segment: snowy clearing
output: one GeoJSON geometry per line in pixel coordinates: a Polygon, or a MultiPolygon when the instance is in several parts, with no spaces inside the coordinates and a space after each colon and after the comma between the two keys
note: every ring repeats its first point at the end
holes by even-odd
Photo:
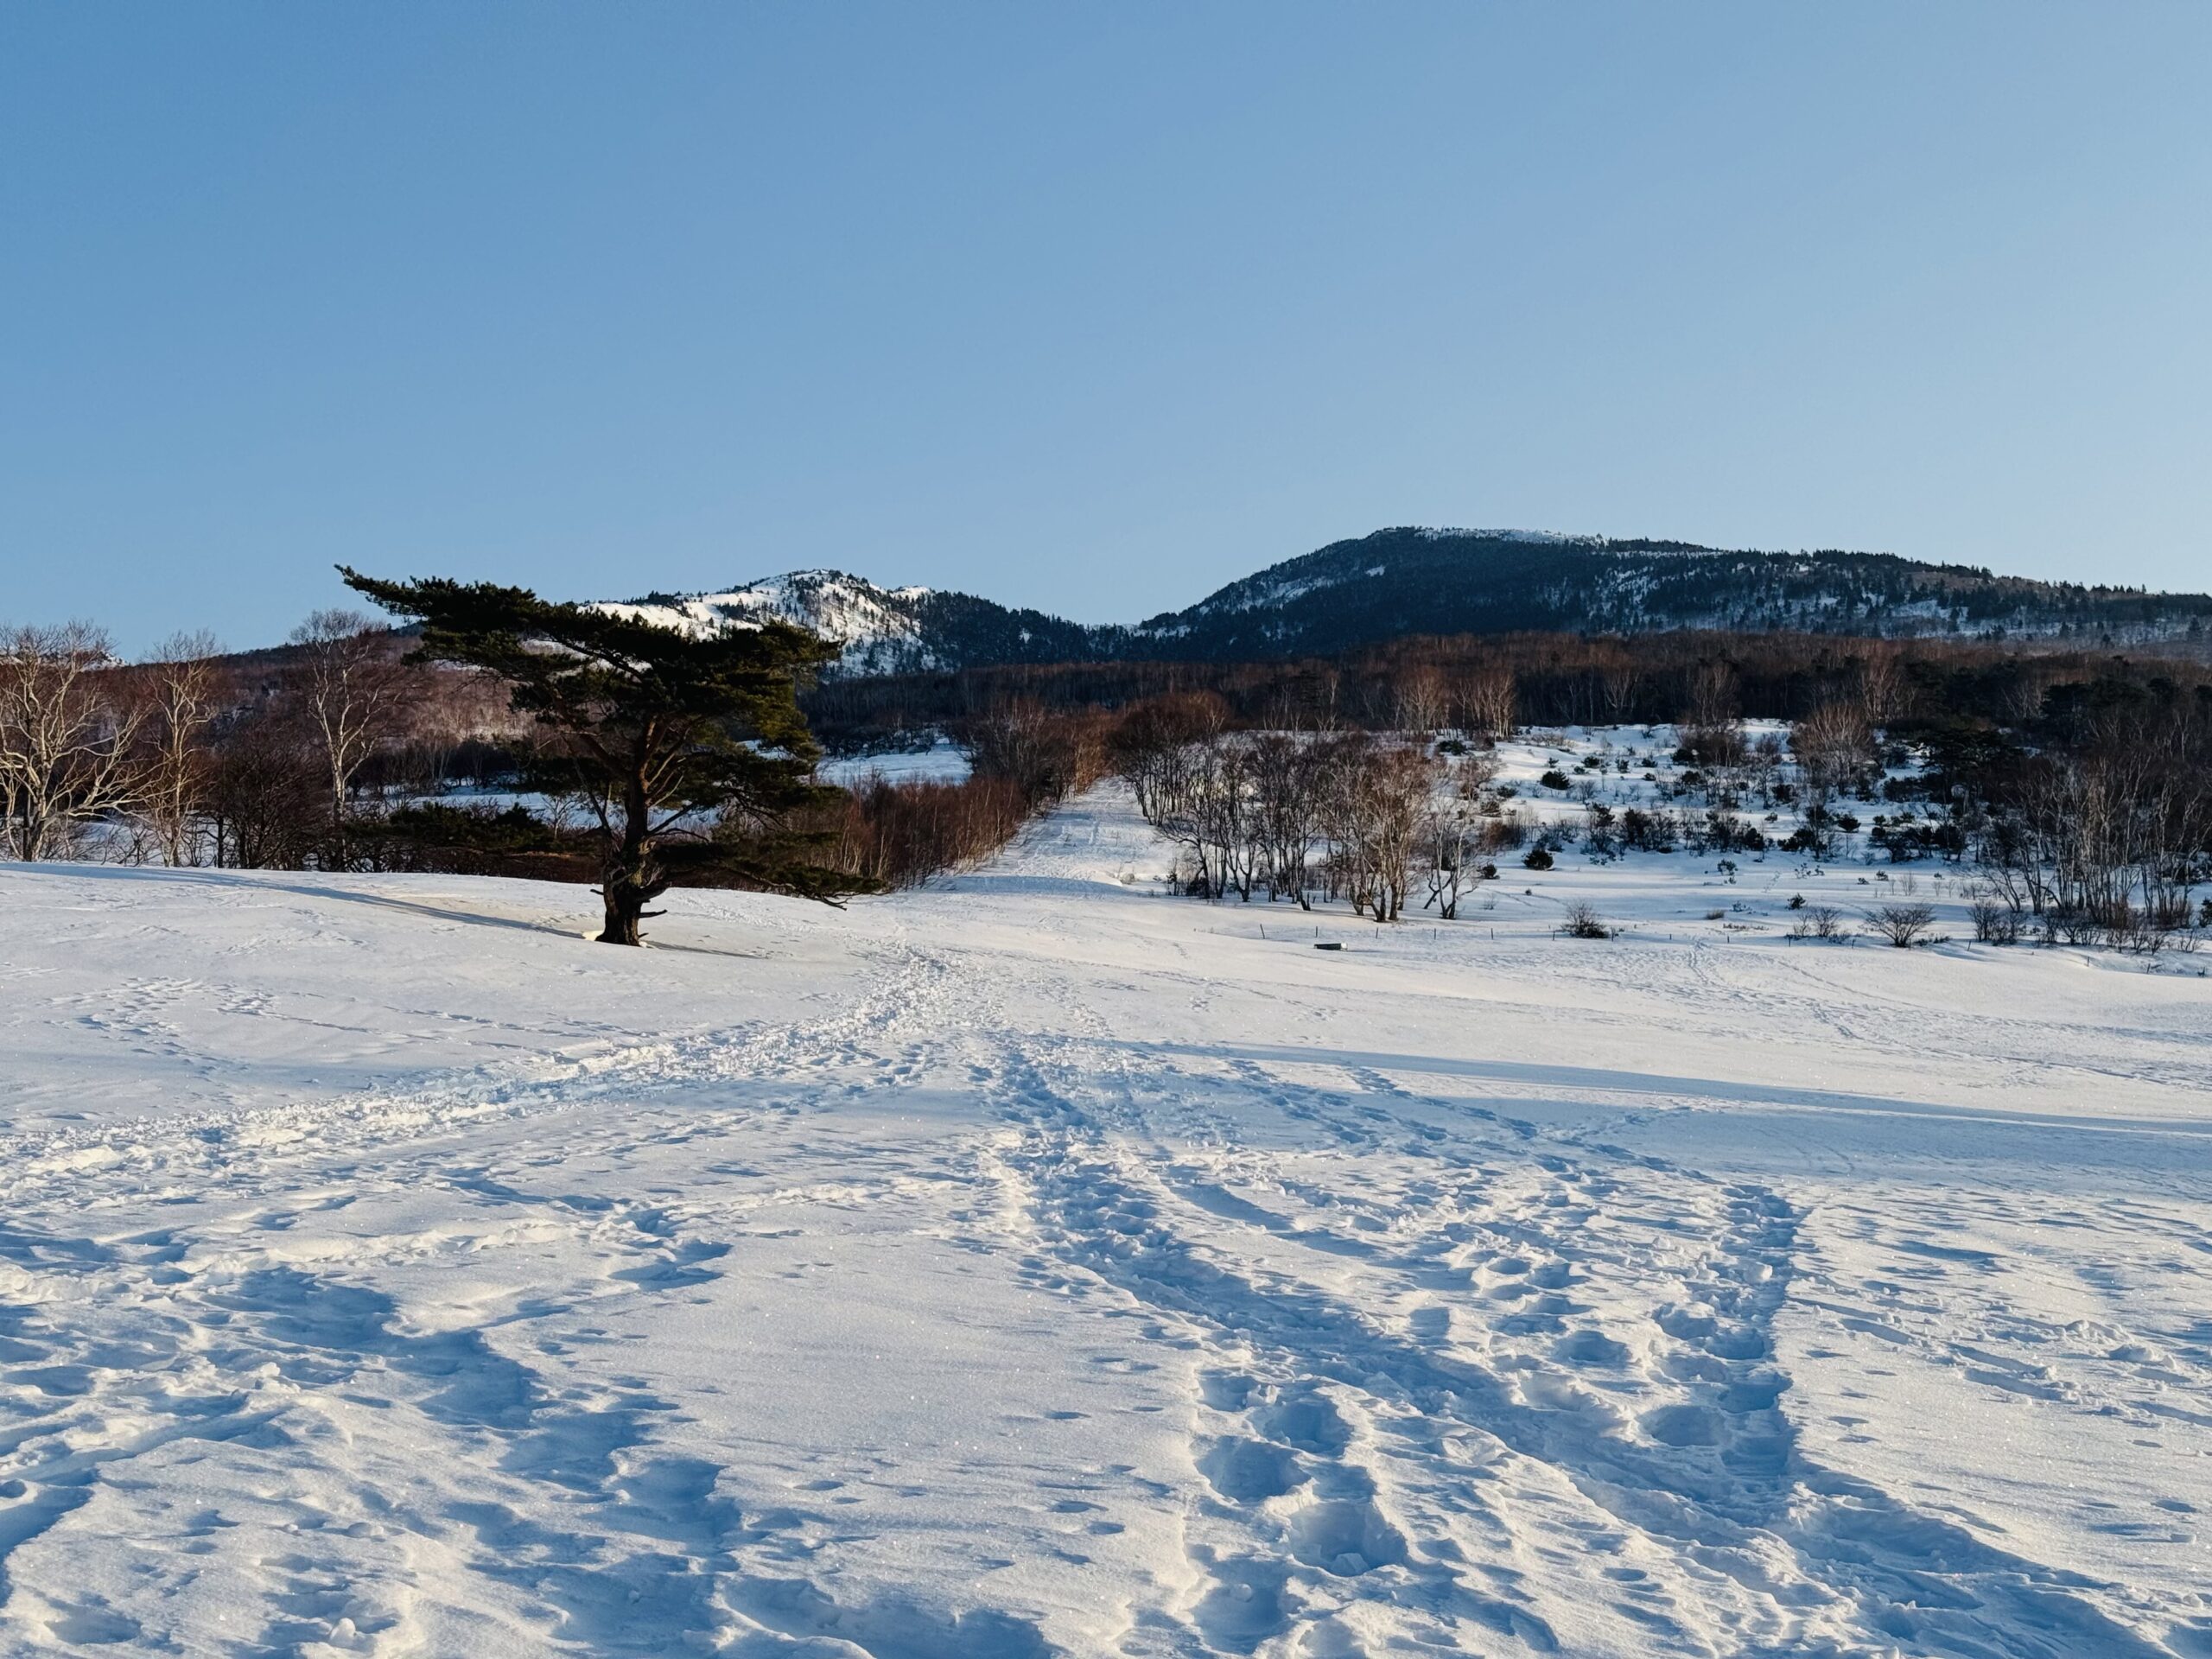
{"type": "Polygon", "coordinates": [[[827,759],[816,768],[820,781],[852,788],[877,779],[894,783],[919,782],[957,783],[969,777],[971,769],[967,754],[949,741],[940,739],[926,750],[893,751],[827,759]]]}
{"type": "Polygon", "coordinates": [[[1063,809],[985,872],[842,912],[742,894],[677,893],[649,951],[588,945],[588,893],[523,882],[44,866],[0,870],[7,1215],[0,1252],[0,1650],[247,1655],[674,1653],[1007,1659],[1046,1653],[2212,1655],[2212,987],[2192,957],[2145,963],[2102,951],[1788,942],[1788,895],[1859,904],[1865,869],[1654,857],[1504,873],[1454,925],[1367,923],[1160,896],[1166,854],[1112,788],[1063,809]],[[1581,897],[1629,928],[1612,940],[1557,938],[1562,902],[1581,897]]]}

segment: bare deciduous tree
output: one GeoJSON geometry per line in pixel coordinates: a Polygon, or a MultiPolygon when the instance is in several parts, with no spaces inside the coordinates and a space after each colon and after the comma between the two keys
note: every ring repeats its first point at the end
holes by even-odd
{"type": "Polygon", "coordinates": [[[105,634],[85,623],[72,623],[60,627],[18,627],[0,641],[0,799],[5,799],[8,850],[29,861],[67,853],[84,823],[134,803],[142,782],[134,752],[143,712],[115,696],[114,662],[105,634]]]}
{"type": "Polygon", "coordinates": [[[1573,901],[1565,906],[1560,932],[1567,937],[1585,939],[1604,939],[1611,938],[1614,931],[1601,917],[1593,905],[1586,901],[1573,901]]]}
{"type": "Polygon", "coordinates": [[[1469,731],[1499,741],[1510,737],[1516,723],[1516,686],[1512,668],[1495,664],[1478,669],[1463,681],[1460,694],[1463,723],[1469,731]]]}
{"type": "Polygon", "coordinates": [[[1160,756],[1169,765],[1155,772],[1147,816],[1160,832],[1184,849],[1192,861],[1191,890],[1216,899],[1235,891],[1249,900],[1262,855],[1257,829],[1259,814],[1250,747],[1243,738],[1214,734],[1169,747],[1160,756]]]}
{"type": "Polygon", "coordinates": [[[1878,729],[1889,724],[1903,709],[1907,683],[1901,655],[1895,646],[1884,643],[1871,643],[1866,653],[1858,659],[1858,692],[1860,711],[1868,727],[1878,729]]]}
{"type": "Polygon", "coordinates": [[[975,776],[1004,779],[1015,784],[1033,808],[1087,787],[1103,768],[1095,734],[1089,725],[1052,715],[1034,702],[1014,702],[964,724],[961,737],[975,776]]]}
{"type": "Polygon", "coordinates": [[[1734,669],[1725,661],[1708,659],[1698,664],[1690,677],[1685,724],[1695,728],[1711,728],[1733,724],[1738,717],[1739,705],[1738,677],[1734,669]]]}
{"type": "Polygon", "coordinates": [[[1624,659],[1608,663],[1601,671],[1601,683],[1608,719],[1617,724],[1627,722],[1635,704],[1642,677],[1641,673],[1632,662],[1624,659]]]}
{"type": "Polygon", "coordinates": [[[1217,695],[1197,694],[1153,698],[1135,706],[1125,714],[1107,741],[1107,764],[1131,786],[1142,816],[1157,825],[1165,816],[1179,810],[1196,746],[1222,731],[1228,722],[1228,708],[1217,695]]]}
{"type": "Polygon", "coordinates": [[[1346,756],[1327,815],[1347,895],[1357,910],[1365,910],[1378,922],[1395,921],[1402,913],[1422,854],[1439,770],[1438,763],[1421,748],[1401,744],[1370,745],[1346,756]]]}
{"type": "Polygon", "coordinates": [[[206,818],[213,862],[219,867],[302,868],[324,839],[319,825],[323,786],[318,759],[304,747],[286,710],[261,709],[224,721],[207,781],[206,818]]]}
{"type": "Polygon", "coordinates": [[[212,633],[175,634],[155,650],[142,682],[144,702],[144,766],[141,810],[165,863],[174,867],[199,862],[192,827],[206,785],[211,760],[207,738],[218,714],[216,658],[221,650],[212,633]]]}
{"type": "Polygon", "coordinates": [[[1794,724],[1790,747],[1799,766],[1809,804],[1823,807],[1834,796],[1859,782],[1872,770],[1876,760],[1872,732],[1861,708],[1840,702],[1824,703],[1794,724]]]}
{"type": "Polygon", "coordinates": [[[1884,905],[1865,912],[1868,931],[1894,946],[1905,949],[1918,942],[1933,925],[1936,917],[1932,906],[1923,903],[1884,905]]]}
{"type": "Polygon", "coordinates": [[[331,823],[342,832],[351,782],[392,725],[401,701],[402,673],[390,648],[386,631],[360,612],[326,608],[312,613],[291,635],[291,643],[302,649],[293,690],[328,769],[331,823]]]}
{"type": "Polygon", "coordinates": [[[1484,787],[1495,775],[1497,763],[1488,756],[1470,754],[1455,765],[1448,790],[1430,803],[1424,828],[1424,868],[1428,894],[1423,908],[1435,907],[1444,920],[1456,919],[1458,905],[1464,893],[1477,880],[1493,823],[1484,816],[1484,787]]]}
{"type": "Polygon", "coordinates": [[[1424,664],[1411,669],[1399,677],[1395,687],[1396,722],[1401,731],[1424,735],[1434,733],[1447,722],[1450,714],[1450,691],[1444,673],[1435,666],[1424,664]]]}
{"type": "Polygon", "coordinates": [[[2017,943],[2022,932],[2022,908],[1998,882],[1963,884],[1958,893],[1967,901],[1967,915],[1978,942],[2003,944],[2017,943]]]}
{"type": "Polygon", "coordinates": [[[1793,939],[1838,940],[1847,937],[1843,912],[1836,907],[1816,904],[1806,907],[1790,926],[1787,936],[1793,939]]]}
{"type": "Polygon", "coordinates": [[[1255,798],[1254,827],[1260,842],[1270,899],[1291,898],[1303,908],[1311,908],[1307,861],[1319,833],[1323,790],[1335,745],[1329,741],[1281,733],[1259,734],[1251,744],[1249,774],[1255,798]]]}

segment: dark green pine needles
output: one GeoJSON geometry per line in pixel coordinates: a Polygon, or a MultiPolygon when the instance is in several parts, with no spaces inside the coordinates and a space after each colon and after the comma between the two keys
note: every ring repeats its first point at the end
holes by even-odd
{"type": "Polygon", "coordinates": [[[410,659],[474,666],[507,682],[515,709],[531,715],[541,730],[531,779],[540,789],[582,799],[596,816],[605,913],[601,942],[638,945],[647,905],[672,886],[749,886],[829,900],[866,884],[814,861],[822,836],[786,828],[793,814],[835,794],[811,780],[817,753],[796,695],[836,651],[815,634],[776,619],[696,634],[573,603],[549,601],[524,588],[434,578],[395,583],[339,567],[348,585],[389,611],[422,623],[421,644],[410,659]]]}

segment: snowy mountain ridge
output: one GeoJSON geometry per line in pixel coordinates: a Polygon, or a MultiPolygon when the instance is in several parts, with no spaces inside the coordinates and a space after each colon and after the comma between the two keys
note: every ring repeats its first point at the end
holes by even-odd
{"type": "Polygon", "coordinates": [[[1985,569],[1837,550],[1792,552],[1721,549],[1670,540],[1578,536],[1533,530],[1404,527],[1333,543],[1230,583],[1191,606],[1131,625],[1085,625],[965,594],[917,587],[886,588],[842,571],[810,569],[698,594],[654,594],[602,608],[685,627],[728,626],[772,615],[812,629],[842,647],[834,676],[861,677],[1012,664],[1152,658],[1216,661],[1342,652],[1408,635],[1546,631],[1625,634],[1683,630],[1795,631],[1853,636],[2041,639],[2109,645],[2201,641],[2212,638],[2212,596],[1999,576],[1985,569]]]}
{"type": "Polygon", "coordinates": [[[1101,643],[1124,631],[1091,627],[1027,609],[1011,608],[976,596],[916,586],[888,588],[846,572],[818,568],[766,577],[716,592],[690,594],[652,593],[633,601],[599,601],[595,608],[690,631],[753,625],[769,616],[806,627],[842,648],[830,675],[840,677],[936,671],[991,663],[1084,660],[1111,654],[1101,643]]]}

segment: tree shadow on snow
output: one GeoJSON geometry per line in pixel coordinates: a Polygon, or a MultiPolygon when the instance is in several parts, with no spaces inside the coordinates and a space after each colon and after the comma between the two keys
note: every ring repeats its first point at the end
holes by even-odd
{"type": "Polygon", "coordinates": [[[436,920],[531,932],[569,939],[578,938],[580,931],[555,924],[482,911],[467,910],[380,893],[356,890],[263,873],[55,862],[10,866],[8,875],[44,875],[175,886],[199,886],[243,893],[274,893],[321,899],[415,914],[436,920]]]}
{"type": "Polygon", "coordinates": [[[1134,1052],[1344,1067],[1382,1072],[1412,1072],[1605,1092],[1688,1097],[1819,1112],[1857,1113],[2014,1126],[2021,1128],[2101,1134],[2138,1134],[2212,1137],[2212,1121],[2086,1116],[1938,1103],[1902,1097],[1571,1065],[1281,1046],[1219,1043],[1195,1044],[1129,1042],[1118,1045],[1134,1052]]]}

